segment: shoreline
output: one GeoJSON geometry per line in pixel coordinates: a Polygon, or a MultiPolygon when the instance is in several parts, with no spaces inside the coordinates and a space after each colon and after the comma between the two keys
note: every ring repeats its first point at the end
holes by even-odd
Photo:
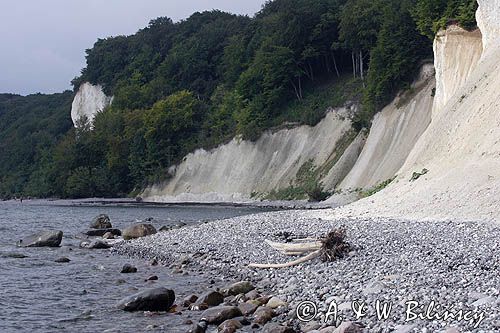
{"type": "Polygon", "coordinates": [[[40,199],[25,199],[21,202],[14,199],[1,201],[7,203],[27,203],[37,205],[72,206],[108,206],[156,207],[209,207],[258,208],[284,210],[314,210],[331,209],[333,205],[323,202],[310,202],[302,200],[264,201],[234,202],[225,201],[215,202],[191,201],[173,201],[169,202],[149,201],[136,201],[135,199],[121,198],[95,198],[73,199],[49,199],[44,198],[40,199]]]}
{"type": "Polygon", "coordinates": [[[495,249],[499,247],[500,229],[497,224],[486,222],[469,222],[465,223],[449,221],[434,222],[406,221],[383,218],[343,218],[326,220],[310,217],[307,211],[277,211],[210,222],[206,224],[186,227],[117,245],[112,252],[146,260],[156,259],[166,264],[173,263],[183,257],[190,258],[187,269],[199,273],[238,280],[250,280],[263,289],[268,290],[288,304],[285,312],[276,318],[278,323],[285,323],[305,332],[310,329],[333,329],[324,320],[329,306],[335,301],[345,321],[359,322],[369,331],[387,331],[410,332],[417,328],[440,332],[458,325],[458,332],[493,332],[500,327],[500,292],[497,288],[500,283],[499,267],[500,255],[495,249]],[[354,248],[346,258],[326,263],[316,260],[286,269],[253,269],[246,267],[250,262],[265,263],[281,263],[292,260],[266,245],[263,240],[284,241],[283,234],[288,233],[294,237],[319,237],[333,228],[342,226],[347,228],[348,240],[354,248]],[[476,330],[465,321],[416,319],[409,322],[405,321],[402,305],[408,300],[415,300],[424,306],[435,300],[440,306],[452,306],[468,311],[484,311],[487,315],[476,330]],[[351,312],[351,303],[359,299],[369,304],[381,299],[389,300],[394,304],[396,317],[381,322],[375,319],[375,309],[370,307],[364,318],[356,318],[351,312]],[[295,311],[298,305],[306,301],[313,302],[324,316],[306,323],[298,320],[295,311]]]}

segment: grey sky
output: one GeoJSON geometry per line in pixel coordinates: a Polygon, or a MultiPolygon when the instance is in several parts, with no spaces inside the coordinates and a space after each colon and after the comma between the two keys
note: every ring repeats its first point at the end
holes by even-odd
{"type": "Polygon", "coordinates": [[[98,38],[119,35],[129,35],[146,26],[151,19],[161,16],[168,16],[176,21],[190,16],[193,12],[214,9],[219,9],[235,13],[252,15],[260,9],[265,0],[184,0],[178,1],[162,0],[0,0],[0,92],[7,92],[25,94],[40,92],[45,93],[59,92],[71,88],[69,83],[85,65],[84,50],[91,47],[98,38]]]}

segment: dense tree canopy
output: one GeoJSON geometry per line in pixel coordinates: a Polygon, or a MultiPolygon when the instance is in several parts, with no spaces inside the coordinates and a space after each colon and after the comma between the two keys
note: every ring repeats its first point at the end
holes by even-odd
{"type": "Polygon", "coordinates": [[[129,195],[138,191],[149,183],[166,179],[168,168],[181,160],[184,155],[200,147],[211,148],[238,135],[254,141],[267,129],[289,122],[313,125],[321,119],[328,106],[340,106],[349,100],[358,100],[363,106],[353,121],[358,129],[368,126],[374,114],[393,98],[398,91],[409,86],[423,60],[431,55],[432,42],[423,36],[433,38],[436,31],[452,21],[470,29],[475,26],[474,13],[477,5],[475,0],[276,0],[267,2],[253,18],[216,11],[197,13],[179,23],[163,16],[151,21],[147,27],[130,36],[120,36],[100,39],[86,53],[87,65],[72,82],[76,91],[83,82],[101,84],[107,94],[115,97],[112,106],[97,115],[92,126],[83,118],[75,129],[69,118],[72,93],[26,96],[0,95],[0,196],[19,195],[73,197],[129,195]]]}

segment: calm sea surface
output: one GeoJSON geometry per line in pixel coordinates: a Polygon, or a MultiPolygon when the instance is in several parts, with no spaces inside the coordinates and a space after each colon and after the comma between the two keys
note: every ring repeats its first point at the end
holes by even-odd
{"type": "Polygon", "coordinates": [[[171,332],[186,332],[190,327],[183,324],[185,318],[171,314],[127,313],[116,309],[115,305],[121,298],[147,288],[164,286],[175,290],[178,300],[188,294],[206,289],[207,281],[202,281],[201,277],[174,275],[165,267],[151,266],[144,262],[110,254],[108,250],[91,250],[79,248],[80,239],[74,237],[80,232],[88,230],[88,225],[95,216],[102,213],[108,214],[114,227],[121,229],[134,222],[152,217],[156,228],[172,222],[182,221],[188,224],[261,212],[260,208],[245,207],[195,206],[180,206],[160,207],[107,205],[103,206],[79,206],[39,201],[21,202],[0,202],[0,332],[137,332],[156,327],[156,331],[171,332]],[[61,248],[17,248],[16,241],[37,231],[47,229],[65,232],[61,248]],[[121,274],[120,270],[124,263],[131,263],[139,269],[137,274],[121,274]],[[55,263],[54,260],[63,256],[70,258],[71,263],[55,263]],[[144,281],[150,275],[158,275],[159,281],[144,281]],[[17,258],[24,254],[27,258],[17,258]]]}

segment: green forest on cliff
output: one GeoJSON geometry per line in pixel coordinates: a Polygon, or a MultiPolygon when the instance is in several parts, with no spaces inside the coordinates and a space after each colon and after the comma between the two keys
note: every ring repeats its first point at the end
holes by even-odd
{"type": "Polygon", "coordinates": [[[357,130],[369,126],[372,117],[401,90],[408,88],[423,61],[432,56],[432,40],[435,33],[450,23],[457,23],[470,30],[475,27],[476,0],[269,0],[253,18],[216,11],[197,13],[178,23],[164,16],[153,20],[148,26],[133,35],[100,39],[86,53],[87,65],[72,82],[76,92],[83,81],[102,85],[106,93],[115,97],[112,106],[97,115],[92,126],[84,120],[74,129],[69,115],[74,91],[51,95],[36,94],[24,97],[10,94],[0,95],[0,197],[9,198],[15,196],[62,197],[125,196],[138,191],[148,184],[165,179],[169,167],[197,148],[212,148],[237,136],[256,141],[263,131],[286,123],[314,125],[323,117],[328,107],[340,106],[349,101],[361,102],[362,107],[353,120],[357,130]]]}

